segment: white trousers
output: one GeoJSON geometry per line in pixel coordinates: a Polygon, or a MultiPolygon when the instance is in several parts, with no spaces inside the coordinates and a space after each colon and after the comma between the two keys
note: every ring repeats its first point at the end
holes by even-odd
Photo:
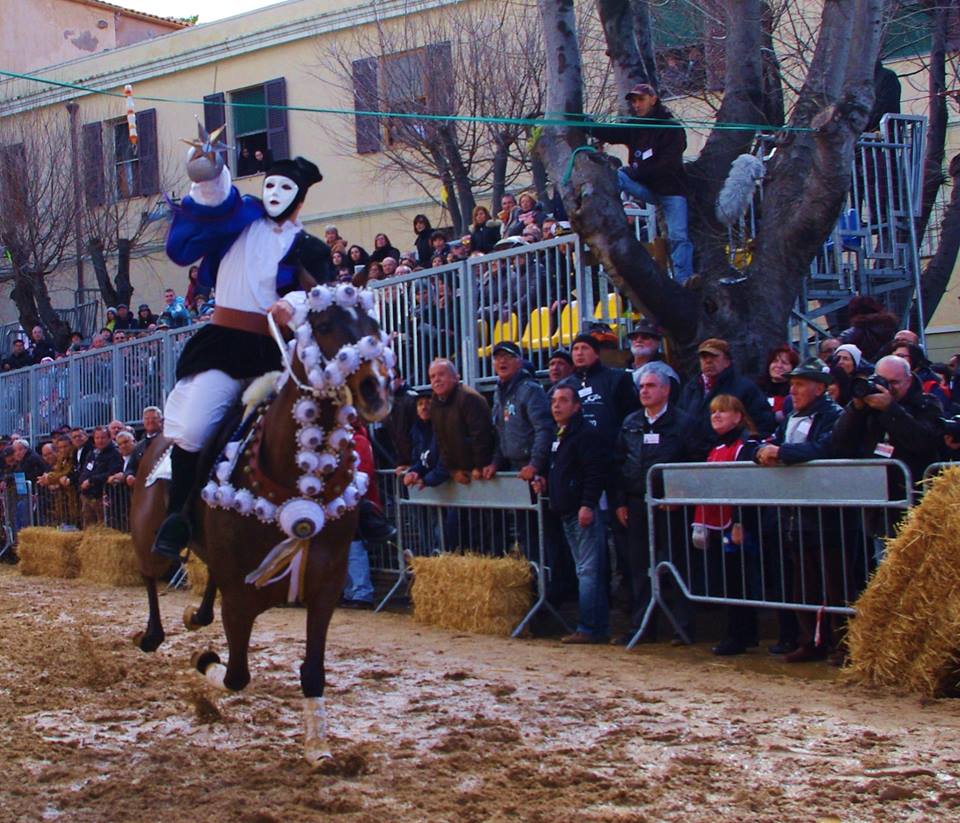
{"type": "Polygon", "coordinates": [[[240,394],[242,381],[233,378],[220,370],[208,370],[178,381],[166,400],[164,410],[164,435],[187,452],[199,452],[212,435],[230,407],[240,394]]]}

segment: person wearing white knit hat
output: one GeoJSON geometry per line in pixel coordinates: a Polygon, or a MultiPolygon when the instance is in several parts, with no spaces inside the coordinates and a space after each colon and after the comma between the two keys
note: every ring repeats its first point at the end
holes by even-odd
{"type": "Polygon", "coordinates": [[[841,369],[849,375],[853,375],[860,367],[862,359],[862,352],[855,344],[843,344],[839,346],[834,354],[834,361],[841,369]]]}

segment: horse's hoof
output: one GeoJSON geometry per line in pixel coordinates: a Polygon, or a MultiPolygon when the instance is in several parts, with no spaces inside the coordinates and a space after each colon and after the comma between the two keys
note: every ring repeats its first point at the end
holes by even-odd
{"type": "Polygon", "coordinates": [[[314,767],[321,765],[332,760],[333,756],[331,751],[325,741],[317,741],[312,746],[309,740],[305,745],[305,758],[310,765],[314,767]]]}
{"type": "Polygon", "coordinates": [[[207,667],[204,673],[204,677],[208,684],[222,691],[230,691],[224,682],[227,671],[226,666],[221,663],[213,663],[207,667]]]}
{"type": "Polygon", "coordinates": [[[205,674],[208,667],[213,664],[221,662],[220,657],[213,651],[208,649],[204,651],[194,653],[191,658],[191,666],[197,670],[200,674],[205,674]]]}
{"type": "Polygon", "coordinates": [[[163,633],[156,635],[150,635],[143,631],[135,633],[133,640],[133,644],[142,651],[147,653],[154,652],[162,643],[165,637],[163,633]]]}
{"type": "Polygon", "coordinates": [[[201,622],[196,619],[199,612],[200,611],[196,608],[187,605],[183,615],[183,622],[186,629],[190,631],[195,631],[208,625],[209,625],[210,621],[206,622],[201,622]]]}

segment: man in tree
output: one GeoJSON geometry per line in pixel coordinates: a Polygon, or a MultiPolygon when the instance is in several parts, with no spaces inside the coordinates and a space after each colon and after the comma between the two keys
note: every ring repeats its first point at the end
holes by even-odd
{"type": "Polygon", "coordinates": [[[649,84],[642,83],[635,86],[626,95],[633,116],[627,125],[619,127],[592,127],[589,131],[600,143],[626,144],[629,154],[627,164],[618,170],[618,181],[621,190],[637,201],[656,204],[662,209],[667,226],[675,280],[683,284],[691,279],[693,272],[693,248],[688,235],[688,217],[686,193],[686,176],[683,164],[683,155],[687,144],[684,130],[660,100],[655,89],[649,84]]]}

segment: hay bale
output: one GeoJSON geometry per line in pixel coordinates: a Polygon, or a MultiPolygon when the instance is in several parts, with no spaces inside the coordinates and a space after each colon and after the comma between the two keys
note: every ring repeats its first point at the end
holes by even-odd
{"type": "Polygon", "coordinates": [[[21,574],[27,576],[35,575],[65,578],[76,578],[80,570],[80,560],[78,550],[82,535],[81,531],[64,531],[49,527],[29,527],[21,530],[18,535],[17,552],[19,559],[18,567],[21,574]]]}
{"type": "Polygon", "coordinates": [[[131,535],[101,526],[83,530],[79,546],[80,566],[79,577],[87,581],[114,586],[135,586],[143,584],[131,535]]]}
{"type": "Polygon", "coordinates": [[[531,569],[528,561],[514,557],[493,558],[474,554],[444,554],[436,557],[415,557],[412,561],[414,579],[412,593],[415,620],[453,630],[508,636],[530,608],[533,598],[531,569]]]}
{"type": "Polygon", "coordinates": [[[204,561],[199,558],[194,551],[189,551],[185,566],[186,564],[187,577],[191,591],[196,594],[202,596],[206,588],[209,576],[208,569],[204,561]]]}
{"type": "Polygon", "coordinates": [[[848,638],[850,661],[845,675],[851,680],[867,685],[905,689],[929,696],[956,694],[960,689],[960,555],[957,550],[960,527],[960,467],[950,467],[934,480],[920,504],[911,510],[896,536],[888,541],[886,556],[855,605],[856,615],[849,623],[848,638]]]}

